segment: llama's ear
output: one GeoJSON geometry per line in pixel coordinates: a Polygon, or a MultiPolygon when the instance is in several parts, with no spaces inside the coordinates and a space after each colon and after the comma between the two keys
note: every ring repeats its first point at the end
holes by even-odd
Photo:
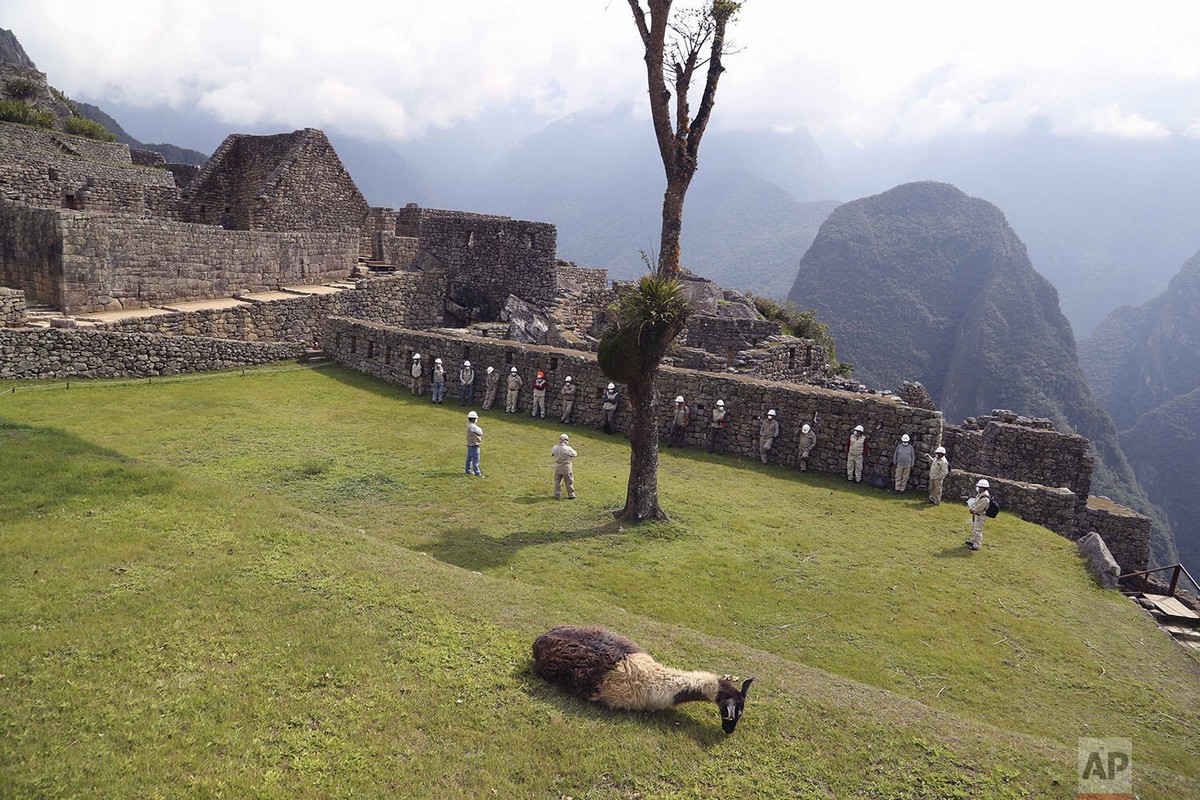
{"type": "Polygon", "coordinates": [[[754,679],[755,678],[747,678],[743,683],[740,692],[743,698],[746,696],[749,688],[754,679]]]}

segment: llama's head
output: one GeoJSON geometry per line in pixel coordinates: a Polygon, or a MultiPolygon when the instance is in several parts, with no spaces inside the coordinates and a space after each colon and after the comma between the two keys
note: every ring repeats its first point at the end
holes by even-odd
{"type": "Polygon", "coordinates": [[[727,676],[719,681],[716,702],[721,714],[723,731],[728,734],[733,732],[744,710],[746,695],[754,678],[745,679],[739,690],[735,682],[736,678],[731,679],[727,676]]]}

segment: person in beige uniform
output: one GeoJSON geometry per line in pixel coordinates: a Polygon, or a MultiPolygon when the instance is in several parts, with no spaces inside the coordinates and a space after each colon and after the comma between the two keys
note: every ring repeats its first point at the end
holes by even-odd
{"type": "Polygon", "coordinates": [[[723,399],[717,399],[711,414],[711,420],[709,424],[709,435],[708,452],[712,453],[718,451],[722,454],[726,453],[727,441],[727,432],[729,421],[723,399]]]}
{"type": "Polygon", "coordinates": [[[562,409],[561,422],[568,423],[572,414],[577,388],[570,375],[566,376],[560,393],[562,398],[562,409]]]}
{"type": "Polygon", "coordinates": [[[808,467],[808,463],[811,452],[815,448],[817,439],[812,427],[810,424],[806,423],[801,427],[801,433],[798,445],[799,452],[798,461],[798,467],[800,471],[806,471],[808,467]]]}
{"type": "Polygon", "coordinates": [[[423,365],[421,361],[421,357],[419,353],[414,353],[410,367],[411,385],[411,393],[415,396],[421,396],[423,393],[424,371],[423,365]]]}
{"type": "Polygon", "coordinates": [[[510,413],[514,413],[517,409],[520,387],[524,384],[518,373],[516,366],[510,368],[510,373],[507,378],[506,412],[510,413]]]}
{"type": "Polygon", "coordinates": [[[940,505],[942,497],[943,484],[951,467],[946,457],[946,449],[940,446],[935,449],[935,455],[930,457],[929,478],[929,502],[935,505],[940,505]]]}
{"type": "Polygon", "coordinates": [[[550,451],[555,463],[554,494],[555,499],[561,499],[562,482],[566,483],[567,500],[576,499],[573,475],[573,460],[578,454],[569,444],[569,435],[565,433],[560,435],[558,444],[550,451]]]}
{"type": "Polygon", "coordinates": [[[672,447],[677,445],[683,446],[685,434],[690,418],[690,409],[687,405],[683,396],[679,395],[675,399],[667,446],[672,447]]]}
{"type": "Polygon", "coordinates": [[[760,425],[760,439],[759,443],[760,459],[763,464],[766,464],[768,460],[768,452],[772,449],[774,440],[779,436],[780,428],[777,418],[777,413],[775,409],[770,409],[760,425]]]}
{"type": "Polygon", "coordinates": [[[485,411],[492,408],[494,404],[498,390],[499,374],[492,366],[487,366],[485,373],[485,398],[482,407],[485,411]]]}
{"type": "Polygon", "coordinates": [[[986,512],[991,500],[989,491],[990,485],[986,479],[980,479],[976,484],[976,495],[967,501],[972,517],[971,521],[972,529],[971,537],[965,542],[966,546],[973,551],[977,551],[981,549],[986,512]]]}
{"type": "Polygon", "coordinates": [[[847,480],[861,482],[866,450],[866,439],[863,426],[860,424],[855,427],[847,443],[847,480]]]}

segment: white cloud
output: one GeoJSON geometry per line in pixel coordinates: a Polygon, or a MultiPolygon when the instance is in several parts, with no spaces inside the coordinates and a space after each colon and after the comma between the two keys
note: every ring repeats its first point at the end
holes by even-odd
{"type": "MultiPolygon", "coordinates": [[[[619,103],[643,104],[646,88],[640,45],[624,0],[523,0],[519,5],[481,0],[342,0],[334,5],[307,0],[125,0],[111,4],[84,0],[5,0],[5,25],[11,27],[52,83],[77,96],[142,105],[198,105],[231,126],[265,124],[291,128],[309,125],[391,139],[421,135],[492,109],[519,103],[547,119],[619,103]]],[[[809,129],[859,141],[928,139],[950,132],[1012,132],[1043,118],[1064,134],[1159,138],[1200,118],[1200,60],[1193,45],[1200,37],[1200,5],[1148,0],[1118,14],[1092,2],[1014,0],[1001,6],[934,0],[912,3],[876,0],[837,4],[803,4],[788,0],[758,0],[747,4],[732,34],[743,51],[727,59],[715,124],[731,127],[809,129]]]]}
{"type": "Polygon", "coordinates": [[[1137,140],[1169,139],[1171,132],[1160,122],[1147,118],[1135,113],[1124,113],[1116,102],[1102,107],[1093,109],[1071,120],[1053,127],[1053,132],[1062,135],[1067,135],[1080,133],[1114,137],[1122,139],[1137,140]]]}

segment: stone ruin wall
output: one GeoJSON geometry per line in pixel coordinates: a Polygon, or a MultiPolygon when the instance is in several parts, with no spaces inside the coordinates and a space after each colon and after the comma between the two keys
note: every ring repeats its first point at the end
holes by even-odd
{"type": "Polygon", "coordinates": [[[168,218],[175,217],[179,194],[174,176],[166,170],[133,165],[129,146],[98,142],[65,134],[42,132],[7,123],[0,123],[0,189],[10,194],[12,199],[30,207],[123,213],[168,218]]]}
{"type": "Polygon", "coordinates": [[[391,229],[370,231],[364,238],[380,242],[382,256],[396,251],[400,266],[444,270],[447,277],[447,293],[450,300],[467,309],[479,309],[480,319],[497,320],[510,294],[545,307],[553,303],[556,293],[556,229],[552,224],[517,220],[502,217],[408,206],[402,209],[372,209],[367,218],[369,224],[391,225],[391,229]],[[413,243],[392,243],[395,238],[418,240],[418,254],[411,257],[413,243]]]}
{"type": "Polygon", "coordinates": [[[725,354],[727,360],[732,365],[735,361],[735,354],[741,350],[748,350],[758,347],[764,340],[781,334],[783,328],[777,323],[760,319],[736,318],[705,315],[693,315],[688,321],[682,342],[687,346],[700,348],[712,353],[725,354]]]}
{"type": "Polygon", "coordinates": [[[22,324],[25,316],[26,307],[25,296],[22,290],[0,286],[0,327],[15,327],[22,324]]]}
{"type": "Polygon", "coordinates": [[[31,299],[52,304],[72,314],[146,307],[173,301],[227,297],[237,293],[273,290],[286,285],[323,283],[345,279],[356,262],[357,232],[297,232],[233,231],[166,220],[130,216],[38,211],[0,203],[0,230],[6,241],[20,243],[20,253],[3,252],[0,262],[0,284],[23,289],[31,299]]]}
{"type": "Polygon", "coordinates": [[[0,329],[0,379],[35,379],[145,377],[234,368],[294,358],[302,354],[303,346],[292,343],[248,342],[189,336],[175,337],[147,334],[127,334],[85,329],[0,329]]]}
{"type": "Polygon", "coordinates": [[[22,290],[29,300],[61,307],[62,293],[62,246],[58,212],[39,208],[31,208],[0,200],[0,242],[5,243],[0,249],[0,285],[22,290]]]}
{"type": "Polygon", "coordinates": [[[601,292],[608,289],[607,269],[580,267],[573,262],[558,260],[556,271],[556,286],[561,290],[572,292],[590,291],[595,292],[601,292]]]}
{"type": "MultiPolygon", "coordinates": [[[[671,398],[683,393],[694,413],[685,440],[690,446],[707,447],[707,422],[716,399],[724,399],[732,423],[728,433],[728,451],[757,458],[759,425],[768,408],[776,408],[782,430],[772,452],[771,461],[795,466],[800,426],[819,412],[818,444],[810,459],[810,469],[835,474],[845,474],[845,441],[856,424],[864,424],[876,445],[869,449],[864,479],[890,473],[890,457],[902,431],[912,435],[919,455],[931,451],[941,437],[941,413],[912,409],[888,399],[663,366],[658,374],[662,432],[666,436],[671,398]]],[[[452,375],[463,359],[471,360],[476,369],[476,400],[482,401],[484,371],[489,364],[504,372],[515,365],[525,380],[519,408],[530,408],[529,384],[536,371],[544,371],[550,384],[547,395],[548,415],[560,414],[559,390],[567,374],[579,386],[573,425],[599,426],[602,416],[599,399],[609,379],[602,374],[593,354],[574,350],[485,339],[460,332],[417,331],[333,317],[326,322],[325,349],[336,361],[387,381],[407,386],[407,367],[413,353],[444,358],[452,375]]],[[[926,485],[928,460],[919,457],[913,480],[916,485],[926,485]]],[[[631,416],[624,405],[615,418],[619,431],[627,431],[631,416]]],[[[456,380],[447,381],[447,395],[455,398],[459,391],[456,380]]]]}
{"type": "Polygon", "coordinates": [[[394,325],[424,328],[434,327],[441,321],[437,313],[444,280],[440,273],[397,273],[390,275],[357,280],[354,288],[327,294],[300,294],[284,299],[261,299],[239,296],[239,304],[233,307],[187,311],[165,311],[151,316],[136,316],[108,322],[92,323],[99,329],[114,332],[156,334],[167,336],[199,336],[233,340],[298,343],[306,347],[319,348],[322,343],[323,319],[332,316],[346,316],[394,325]]]}
{"type": "Polygon", "coordinates": [[[1122,570],[1123,574],[1147,569],[1150,557],[1151,523],[1148,518],[1117,505],[1097,503],[1098,498],[1090,498],[1083,523],[1077,527],[1071,538],[1077,539],[1091,531],[1099,533],[1122,570]]]}

